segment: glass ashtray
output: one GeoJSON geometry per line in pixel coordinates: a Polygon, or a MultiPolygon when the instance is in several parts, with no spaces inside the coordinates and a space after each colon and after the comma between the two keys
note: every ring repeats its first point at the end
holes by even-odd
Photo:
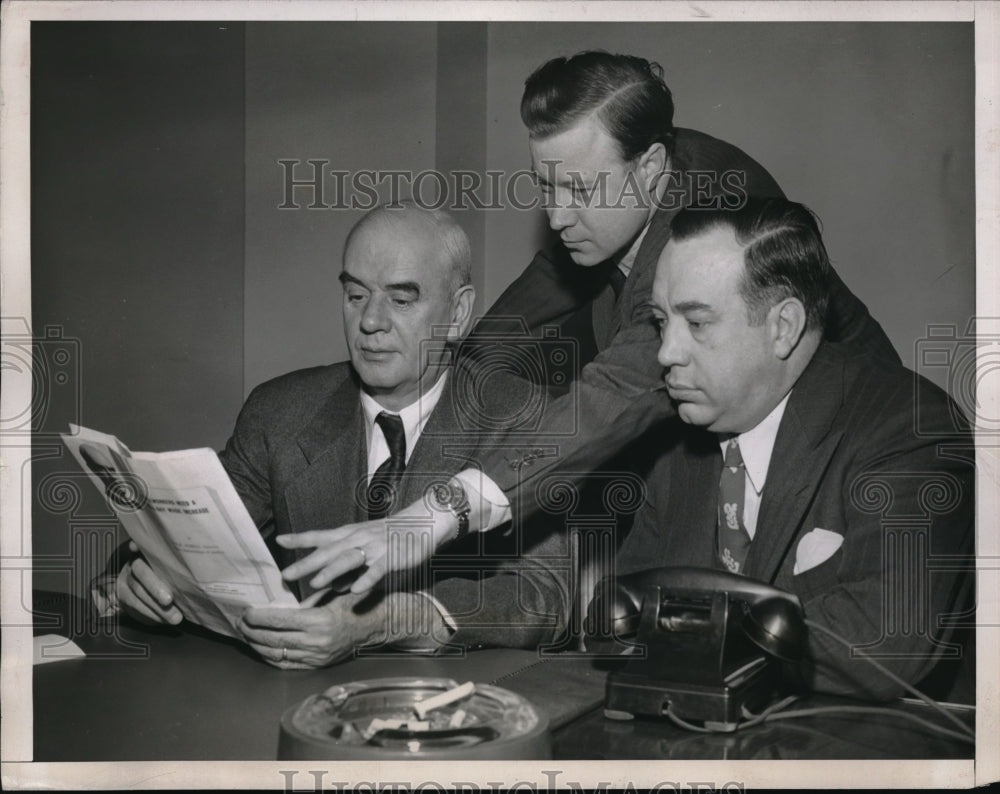
{"type": "Polygon", "coordinates": [[[551,750],[546,721],[525,698],[506,689],[477,683],[466,696],[421,714],[415,705],[460,686],[454,679],[397,677],[338,684],[309,697],[287,710],[282,718],[278,759],[365,758],[549,758],[551,750]]]}

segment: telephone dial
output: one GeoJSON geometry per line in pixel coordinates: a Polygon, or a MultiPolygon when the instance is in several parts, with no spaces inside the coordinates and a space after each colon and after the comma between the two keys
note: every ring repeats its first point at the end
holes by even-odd
{"type": "Polygon", "coordinates": [[[622,719],[638,715],[670,716],[676,719],[700,723],[710,730],[735,731],[745,711],[758,711],[797,684],[797,666],[804,654],[806,629],[800,602],[795,595],[766,584],[720,570],[668,566],[603,579],[597,586],[585,622],[588,649],[610,641],[630,640],[633,652],[622,668],[610,672],[606,686],[605,715],[622,719]]]}

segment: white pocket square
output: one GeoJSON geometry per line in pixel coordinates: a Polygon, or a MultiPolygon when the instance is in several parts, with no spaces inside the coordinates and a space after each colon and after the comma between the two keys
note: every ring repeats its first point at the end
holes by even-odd
{"type": "Polygon", "coordinates": [[[815,528],[801,538],[796,549],[796,556],[792,575],[799,575],[821,564],[833,556],[843,543],[843,534],[820,528],[815,528]]]}

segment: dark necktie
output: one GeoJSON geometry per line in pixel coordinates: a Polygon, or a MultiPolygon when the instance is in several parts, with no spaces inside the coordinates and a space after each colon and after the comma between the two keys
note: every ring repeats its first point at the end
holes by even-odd
{"type": "Polygon", "coordinates": [[[742,574],[751,539],[744,525],[743,516],[745,501],[745,468],[737,439],[733,438],[728,441],[725,451],[723,468],[720,478],[717,541],[719,558],[729,571],[742,574]]]}
{"type": "Polygon", "coordinates": [[[619,298],[627,277],[625,273],[616,265],[613,267],[609,277],[609,281],[615,296],[616,302],[619,298]]]}
{"type": "Polygon", "coordinates": [[[381,412],[374,420],[381,428],[390,452],[390,457],[379,466],[372,476],[367,489],[367,507],[369,519],[383,518],[388,514],[394,500],[396,490],[405,468],[406,442],[403,424],[400,416],[381,412]]]}

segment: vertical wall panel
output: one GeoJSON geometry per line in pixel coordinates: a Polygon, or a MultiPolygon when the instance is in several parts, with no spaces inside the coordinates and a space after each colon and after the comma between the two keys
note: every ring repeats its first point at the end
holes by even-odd
{"type": "MultiPolygon", "coordinates": [[[[361,172],[418,171],[435,167],[436,31],[435,23],[252,23],[247,26],[246,85],[246,356],[245,391],[269,378],[297,368],[346,359],[341,320],[341,289],[337,280],[345,236],[365,210],[350,207],[352,195],[360,203],[371,201],[365,190],[339,190],[336,178],[325,177],[321,200],[312,187],[296,188],[290,202],[299,208],[279,208],[286,201],[284,159],[299,161],[291,177],[302,181],[314,176],[310,159],[327,161],[321,171],[347,171],[346,186],[361,172]],[[348,208],[325,208],[344,203],[348,208]]],[[[380,201],[390,201],[391,179],[372,176],[361,180],[374,186],[380,201]]]]}
{"type": "MultiPolygon", "coordinates": [[[[69,371],[78,379],[80,399],[52,403],[41,429],[57,431],[73,420],[115,434],[135,449],[161,450],[193,446],[220,447],[228,435],[242,398],[243,234],[243,31],[242,24],[178,23],[37,23],[32,24],[32,320],[36,335],[49,326],[78,344],[79,358],[69,371]]],[[[69,555],[79,516],[94,504],[67,513],[35,503],[33,536],[35,556],[69,555]]],[[[36,438],[35,453],[57,456],[34,464],[36,486],[52,473],[77,471],[77,465],[61,447],[36,438]]],[[[66,575],[38,573],[35,585],[67,589],[66,575]]],[[[98,561],[76,560],[78,579],[98,561]]]]}
{"type": "MultiPolygon", "coordinates": [[[[486,212],[477,209],[476,201],[486,203],[490,200],[488,183],[485,177],[486,164],[488,35],[486,22],[459,22],[438,24],[437,71],[436,168],[443,176],[449,192],[449,200],[443,208],[453,213],[469,236],[472,250],[473,283],[477,291],[476,314],[480,313],[490,305],[484,302],[486,283],[485,240],[486,212]],[[472,177],[459,176],[465,172],[474,172],[482,181],[471,197],[463,193],[465,185],[472,185],[472,177]]],[[[428,185],[425,201],[434,200],[432,186],[428,185]]]]}

